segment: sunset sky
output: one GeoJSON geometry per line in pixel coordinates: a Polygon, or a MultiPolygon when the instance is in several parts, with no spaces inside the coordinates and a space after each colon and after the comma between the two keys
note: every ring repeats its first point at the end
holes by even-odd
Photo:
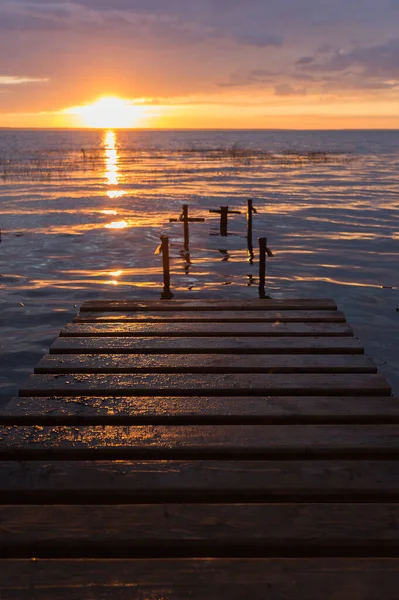
{"type": "Polygon", "coordinates": [[[51,0],[0,0],[0,127],[83,127],[260,128],[399,128],[399,0],[226,0],[82,0],[59,2],[51,0]]]}

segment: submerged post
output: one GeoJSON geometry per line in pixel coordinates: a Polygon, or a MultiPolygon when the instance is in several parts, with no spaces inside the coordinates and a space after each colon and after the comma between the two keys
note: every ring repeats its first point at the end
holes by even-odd
{"type": "Polygon", "coordinates": [[[182,212],[179,218],[170,218],[168,222],[183,222],[184,226],[184,250],[189,253],[189,222],[203,222],[206,220],[203,218],[189,218],[188,208],[189,208],[187,204],[184,204],[182,208],[182,212]]]}
{"type": "Polygon", "coordinates": [[[184,226],[184,248],[187,252],[189,249],[189,223],[188,210],[188,206],[189,205],[185,204],[183,206],[183,210],[182,215],[184,226]]]}
{"type": "Polygon", "coordinates": [[[266,265],[267,243],[267,238],[259,238],[259,297],[263,300],[266,296],[265,288],[266,282],[266,265]]]}
{"type": "Polygon", "coordinates": [[[161,245],[160,252],[162,253],[163,261],[163,279],[164,285],[163,292],[161,296],[162,299],[172,299],[173,295],[170,290],[170,268],[169,245],[169,236],[161,236],[161,245]]]}
{"type": "Polygon", "coordinates": [[[228,206],[221,206],[221,213],[220,230],[220,234],[224,237],[228,235],[228,213],[229,211],[228,206]]]}
{"type": "Polygon", "coordinates": [[[221,206],[219,210],[210,209],[209,212],[212,213],[216,213],[221,215],[220,226],[220,235],[224,237],[228,236],[228,215],[231,214],[241,214],[241,212],[239,211],[230,211],[228,206],[221,206]]]}
{"type": "Polygon", "coordinates": [[[253,214],[257,212],[253,205],[253,200],[248,198],[247,205],[247,237],[249,257],[250,263],[252,264],[254,258],[253,249],[253,214]]]}

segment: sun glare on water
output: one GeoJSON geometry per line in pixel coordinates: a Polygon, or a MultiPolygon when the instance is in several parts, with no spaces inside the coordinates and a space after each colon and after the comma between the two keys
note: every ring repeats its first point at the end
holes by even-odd
{"type": "Polygon", "coordinates": [[[136,104],[129,100],[116,97],[104,97],[93,103],[64,110],[64,114],[75,115],[79,120],[81,125],[85,127],[110,129],[123,128],[128,128],[143,125],[147,114],[147,107],[142,105],[136,104]]]}

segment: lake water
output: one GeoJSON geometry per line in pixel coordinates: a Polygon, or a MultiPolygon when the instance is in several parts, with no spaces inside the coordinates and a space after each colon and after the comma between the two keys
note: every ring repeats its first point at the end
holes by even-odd
{"type": "Polygon", "coordinates": [[[346,131],[324,132],[270,131],[44,131],[0,130],[0,226],[2,233],[0,248],[0,398],[4,401],[13,396],[66,323],[74,317],[84,300],[121,298],[159,299],[162,289],[161,259],[155,253],[161,233],[171,236],[172,286],[176,298],[257,298],[258,263],[249,261],[246,237],[246,202],[251,196],[258,211],[254,218],[254,240],[265,235],[275,256],[268,261],[267,292],[271,297],[333,297],[344,312],[368,352],[399,394],[399,131],[346,131]],[[169,223],[169,218],[179,216],[183,202],[190,205],[190,215],[207,219],[190,227],[190,258],[182,254],[183,230],[181,223],[169,223]],[[208,212],[225,204],[242,215],[230,215],[228,237],[220,236],[218,216],[208,212]]]}

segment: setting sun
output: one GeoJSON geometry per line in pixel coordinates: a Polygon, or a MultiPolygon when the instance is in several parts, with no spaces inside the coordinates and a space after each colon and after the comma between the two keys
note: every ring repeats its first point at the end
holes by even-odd
{"type": "Polygon", "coordinates": [[[148,113],[146,106],[136,104],[129,100],[116,97],[104,97],[91,104],[65,109],[64,114],[73,115],[79,119],[81,125],[85,127],[110,129],[119,128],[128,128],[142,125],[148,113]]]}

